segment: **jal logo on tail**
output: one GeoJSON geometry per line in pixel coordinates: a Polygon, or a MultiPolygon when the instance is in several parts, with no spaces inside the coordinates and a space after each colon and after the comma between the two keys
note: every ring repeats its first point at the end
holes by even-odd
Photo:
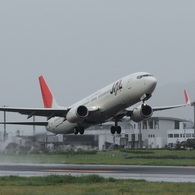
{"type": "Polygon", "coordinates": [[[111,95],[112,94],[114,93],[116,97],[118,90],[122,89],[122,79],[120,80],[118,82],[114,83],[111,90],[110,91],[111,95]]]}

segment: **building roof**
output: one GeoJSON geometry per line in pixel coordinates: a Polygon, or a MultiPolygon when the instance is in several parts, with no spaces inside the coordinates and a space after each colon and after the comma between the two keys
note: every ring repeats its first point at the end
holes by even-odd
{"type": "MultiPolygon", "coordinates": [[[[165,120],[173,121],[184,122],[193,122],[190,120],[185,119],[170,117],[149,117],[152,119],[165,120]]],[[[148,117],[148,119],[149,119],[149,118],[148,117]]]]}

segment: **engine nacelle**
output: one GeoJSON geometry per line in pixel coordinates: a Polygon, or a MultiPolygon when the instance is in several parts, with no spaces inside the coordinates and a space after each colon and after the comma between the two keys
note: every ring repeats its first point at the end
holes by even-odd
{"type": "Polygon", "coordinates": [[[67,114],[66,117],[67,120],[72,123],[76,123],[83,120],[87,117],[89,112],[88,111],[87,107],[82,105],[81,106],[75,107],[74,107],[71,109],[70,110],[67,114]]]}
{"type": "Polygon", "coordinates": [[[131,114],[131,119],[135,122],[139,122],[143,120],[152,116],[153,112],[152,108],[148,105],[147,104],[143,104],[134,109],[132,115],[131,114]]]}

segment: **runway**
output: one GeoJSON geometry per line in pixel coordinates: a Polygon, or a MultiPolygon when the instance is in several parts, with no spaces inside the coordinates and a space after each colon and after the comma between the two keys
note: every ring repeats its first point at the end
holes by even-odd
{"type": "Polygon", "coordinates": [[[16,175],[21,176],[44,176],[53,174],[60,175],[70,175],[77,176],[91,174],[97,174],[104,177],[113,177],[119,179],[144,179],[148,181],[155,181],[178,182],[191,182],[195,183],[195,167],[185,167],[163,166],[143,166],[121,165],[81,165],[59,164],[25,164],[5,163],[0,165],[0,176],[16,175]]]}

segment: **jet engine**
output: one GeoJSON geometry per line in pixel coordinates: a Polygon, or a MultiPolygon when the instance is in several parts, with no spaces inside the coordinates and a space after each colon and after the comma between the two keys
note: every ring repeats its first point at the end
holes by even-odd
{"type": "Polygon", "coordinates": [[[139,122],[143,120],[152,116],[153,112],[152,108],[148,105],[147,104],[143,104],[134,109],[132,113],[131,118],[134,122],[139,122]]]}
{"type": "Polygon", "coordinates": [[[66,117],[67,120],[72,123],[76,123],[83,120],[87,117],[89,112],[88,111],[87,107],[82,105],[81,106],[75,107],[74,107],[71,109],[70,110],[67,114],[66,117]]]}

